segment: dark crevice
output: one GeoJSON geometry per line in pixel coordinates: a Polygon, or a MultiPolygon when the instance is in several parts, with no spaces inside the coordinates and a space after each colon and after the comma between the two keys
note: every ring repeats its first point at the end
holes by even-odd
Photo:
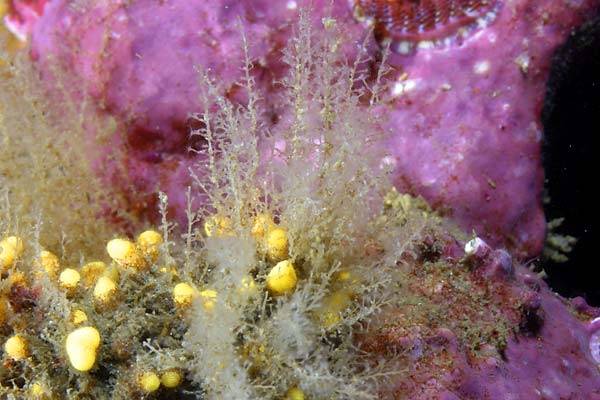
{"type": "Polygon", "coordinates": [[[582,296],[592,305],[600,306],[600,268],[594,253],[597,229],[594,205],[598,204],[598,198],[592,192],[598,186],[597,167],[593,163],[593,159],[598,157],[597,137],[600,133],[600,13],[573,33],[555,55],[548,83],[542,118],[545,133],[544,160],[546,175],[546,190],[550,201],[545,207],[547,219],[566,218],[558,232],[576,237],[578,241],[565,263],[547,262],[542,266],[549,275],[548,282],[554,290],[567,297],[582,296]]]}

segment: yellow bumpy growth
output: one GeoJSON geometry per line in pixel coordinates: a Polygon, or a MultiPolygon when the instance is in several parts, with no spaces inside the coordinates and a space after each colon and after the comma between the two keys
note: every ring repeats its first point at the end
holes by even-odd
{"type": "Polygon", "coordinates": [[[253,225],[251,229],[251,234],[257,239],[262,239],[267,235],[273,230],[277,228],[277,227],[271,216],[267,214],[259,214],[254,220],[253,225]]]}
{"type": "Polygon", "coordinates": [[[88,317],[86,313],[83,311],[79,309],[78,309],[73,312],[71,316],[71,320],[74,325],[80,325],[88,321],[88,317]]]}
{"type": "Polygon", "coordinates": [[[284,295],[290,293],[295,289],[297,282],[297,275],[293,264],[287,259],[276,264],[269,272],[266,281],[266,285],[271,295],[276,296],[284,295]]]}
{"type": "Polygon", "coordinates": [[[199,294],[202,301],[202,303],[203,307],[207,310],[211,310],[215,307],[215,303],[217,299],[217,295],[218,295],[217,291],[211,289],[202,290],[199,294]]]}
{"type": "Polygon", "coordinates": [[[268,259],[273,262],[278,262],[284,260],[288,258],[288,239],[287,234],[285,230],[280,228],[276,228],[271,231],[267,236],[266,250],[266,254],[268,259]]]}
{"type": "Polygon", "coordinates": [[[71,364],[76,370],[84,372],[90,370],[95,364],[97,356],[97,352],[101,339],[98,330],[92,327],[82,327],[72,332],[67,336],[66,343],[66,349],[69,360],[71,364]]]}
{"type": "Polygon", "coordinates": [[[113,280],[105,276],[101,276],[98,280],[94,288],[93,295],[94,299],[96,303],[100,308],[105,307],[111,305],[116,301],[117,285],[113,280]]]}
{"type": "Polygon", "coordinates": [[[129,240],[117,238],[108,242],[106,248],[109,255],[117,264],[123,267],[130,267],[141,271],[145,266],[145,261],[139,252],[135,244],[129,240]]]}
{"type": "Polygon", "coordinates": [[[235,233],[233,229],[233,225],[231,219],[227,217],[217,216],[211,216],[204,224],[204,229],[207,237],[217,236],[215,237],[226,236],[235,236],[235,233]]]}
{"type": "Polygon", "coordinates": [[[324,328],[331,328],[335,326],[340,322],[342,313],[347,309],[351,302],[351,296],[349,292],[345,290],[339,290],[332,293],[324,299],[322,307],[319,316],[321,323],[324,328]]]}
{"type": "Polygon", "coordinates": [[[187,283],[182,282],[176,285],[173,290],[173,299],[177,307],[186,307],[190,306],[196,293],[193,287],[187,283]]]}
{"type": "Polygon", "coordinates": [[[178,386],[180,384],[181,380],[181,375],[178,371],[174,370],[164,372],[161,376],[161,383],[164,387],[169,388],[174,388],[178,386]]]}
{"type": "Polygon", "coordinates": [[[74,269],[70,268],[65,268],[59,276],[59,283],[61,287],[68,291],[74,291],[77,287],[81,279],[81,277],[78,271],[74,269]]]}
{"type": "Polygon", "coordinates": [[[81,269],[81,273],[83,281],[83,285],[87,288],[92,287],[100,277],[106,273],[107,267],[105,263],[101,261],[95,261],[85,264],[81,269]]]}
{"type": "Polygon", "coordinates": [[[286,394],[285,400],[304,400],[305,398],[304,394],[302,390],[296,387],[292,387],[286,394]]]}
{"type": "Polygon", "coordinates": [[[21,361],[29,356],[29,347],[27,339],[19,335],[14,335],[7,340],[4,347],[7,356],[17,361],[21,361]]]}
{"type": "Polygon", "coordinates": [[[163,237],[159,232],[152,230],[148,230],[141,233],[138,237],[136,242],[139,249],[141,253],[147,257],[153,262],[155,262],[160,252],[160,246],[163,242],[163,237]]]}
{"type": "Polygon", "coordinates": [[[45,273],[53,279],[56,278],[60,269],[60,262],[57,256],[51,252],[45,250],[40,252],[39,256],[39,260],[35,260],[33,264],[37,267],[41,267],[45,273]]]}
{"type": "Polygon", "coordinates": [[[161,381],[157,375],[153,372],[145,372],[140,376],[139,381],[140,389],[146,393],[150,393],[155,391],[159,389],[161,381]]]}
{"type": "Polygon", "coordinates": [[[12,267],[17,258],[23,253],[23,243],[22,239],[16,236],[10,236],[5,238],[0,241],[0,274],[4,274],[8,268],[12,267]]]}

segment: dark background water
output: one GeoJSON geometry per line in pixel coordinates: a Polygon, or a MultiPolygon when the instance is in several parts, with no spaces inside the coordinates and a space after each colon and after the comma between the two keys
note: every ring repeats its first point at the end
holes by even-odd
{"type": "Polygon", "coordinates": [[[598,212],[600,208],[600,168],[595,162],[600,160],[597,142],[600,135],[600,12],[575,32],[556,53],[548,85],[543,115],[543,121],[545,134],[544,163],[546,170],[546,191],[551,201],[545,206],[547,219],[565,217],[564,225],[557,231],[577,237],[578,241],[574,249],[569,255],[569,261],[561,264],[547,262],[542,266],[549,276],[548,281],[554,290],[567,297],[582,296],[592,305],[600,306],[600,243],[597,239],[598,229],[598,212]]]}

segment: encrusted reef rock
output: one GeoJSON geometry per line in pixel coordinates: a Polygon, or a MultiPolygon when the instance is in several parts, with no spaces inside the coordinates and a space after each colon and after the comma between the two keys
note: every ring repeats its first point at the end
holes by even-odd
{"type": "Polygon", "coordinates": [[[465,250],[445,248],[444,254],[464,254],[464,258],[445,257],[445,262],[455,267],[436,268],[435,264],[411,266],[411,284],[433,304],[437,304],[442,310],[428,315],[429,320],[413,321],[415,303],[384,313],[375,334],[365,339],[366,348],[388,354],[398,352],[409,354],[408,379],[399,380],[388,394],[393,398],[430,399],[600,399],[600,378],[595,358],[598,352],[597,322],[592,320],[600,312],[590,307],[580,298],[568,301],[553,293],[538,276],[526,267],[511,262],[511,258],[504,250],[494,250],[477,238],[466,243],[465,250]],[[468,266],[469,272],[462,271],[461,265],[468,266]],[[475,326],[465,321],[477,321],[475,326]],[[423,275],[423,267],[428,273],[423,275]]]}
{"type": "MultiPolygon", "coordinates": [[[[6,19],[8,28],[31,41],[27,53],[45,85],[55,113],[38,112],[35,118],[56,118],[56,111],[81,120],[83,141],[63,150],[83,152],[109,192],[126,194],[128,208],[144,226],[149,220],[161,229],[144,231],[135,241],[120,233],[107,242],[103,257],[91,256],[83,244],[71,255],[64,250],[70,232],[56,233],[56,248],[45,249],[39,235],[41,225],[62,226],[59,218],[20,228],[11,214],[27,209],[0,204],[0,337],[4,346],[4,367],[0,372],[0,394],[14,397],[49,398],[76,395],[98,398],[138,398],[317,399],[600,399],[600,312],[580,299],[569,301],[554,294],[524,259],[539,255],[544,239],[539,114],[552,51],[598,5],[596,1],[515,0],[511,1],[313,1],[309,12],[297,1],[59,1],[14,1],[6,19]],[[106,117],[112,129],[102,134],[94,121],[106,117]]],[[[0,132],[4,138],[28,133],[20,130],[4,93],[0,97],[0,132]]],[[[88,193],[87,207],[114,205],[88,193]]],[[[7,155],[47,150],[7,148],[7,155]]],[[[10,200],[10,174],[0,175],[10,200]]],[[[20,77],[18,64],[2,76],[20,77]]],[[[90,232],[83,243],[102,241],[90,232]]],[[[69,169],[50,164],[59,175],[69,169]]]]}
{"type": "MultiPolygon", "coordinates": [[[[540,159],[542,132],[539,117],[552,52],[595,5],[594,1],[575,2],[522,0],[483,2],[423,2],[416,11],[400,2],[335,2],[330,10],[327,1],[313,1],[313,19],[331,15],[343,28],[348,43],[361,43],[371,28],[378,43],[368,43],[367,55],[377,61],[381,49],[389,46],[392,54],[388,59],[393,70],[385,77],[390,87],[384,101],[391,106],[385,126],[389,137],[385,146],[389,153],[383,161],[394,166],[395,185],[404,191],[423,195],[434,207],[455,220],[466,230],[473,230],[492,244],[506,246],[522,259],[540,254],[546,227],[541,202],[543,175],[540,159]]],[[[185,203],[184,189],[190,183],[187,171],[195,158],[189,151],[189,130],[193,125],[188,115],[202,110],[196,68],[213,71],[223,94],[243,103],[246,95],[233,83],[242,77],[240,32],[244,31],[255,68],[251,75],[261,89],[266,109],[263,124],[277,124],[283,112],[277,105],[277,82],[282,73],[281,50],[292,34],[291,23],[296,20],[300,2],[228,1],[197,3],[173,0],[159,3],[109,1],[91,4],[56,1],[47,3],[40,21],[33,27],[31,54],[47,77],[58,66],[85,82],[84,87],[101,111],[114,115],[124,136],[112,144],[127,148],[127,163],[136,191],[128,190],[134,208],[146,209],[156,201],[157,185],[167,191],[174,205],[185,203]]],[[[349,58],[356,56],[357,47],[346,45],[349,58]]],[[[173,207],[181,222],[186,219],[179,207],[173,207]]],[[[115,174],[111,168],[99,168],[104,175],[115,174]]]]}

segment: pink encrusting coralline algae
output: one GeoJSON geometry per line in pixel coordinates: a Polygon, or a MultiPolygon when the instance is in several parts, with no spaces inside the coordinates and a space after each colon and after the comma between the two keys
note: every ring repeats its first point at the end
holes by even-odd
{"type": "MultiPolygon", "coordinates": [[[[552,53],[576,24],[580,23],[594,2],[547,1],[530,0],[505,2],[464,11],[470,18],[450,18],[454,29],[444,29],[441,22],[429,29],[417,29],[428,34],[395,34],[394,24],[381,29],[383,17],[402,19],[402,8],[394,13],[370,7],[371,2],[334,2],[332,13],[352,40],[360,42],[371,25],[382,47],[391,38],[391,87],[387,101],[393,108],[387,124],[389,156],[383,161],[394,166],[395,183],[399,189],[424,196],[433,206],[459,223],[467,231],[473,230],[494,245],[506,246],[523,259],[539,254],[545,238],[545,222],[541,201],[543,178],[540,152],[542,137],[540,114],[552,53]]],[[[196,67],[214,72],[227,96],[244,98],[233,83],[240,78],[240,22],[251,45],[251,57],[259,62],[254,75],[273,114],[266,123],[277,121],[278,105],[269,103],[283,69],[278,59],[280,49],[291,36],[290,23],[297,17],[297,2],[235,1],[211,3],[174,1],[150,6],[139,3],[105,2],[80,10],[64,1],[48,2],[41,22],[34,26],[31,53],[45,72],[51,68],[46,56],[53,55],[52,62],[67,66],[69,72],[83,79],[91,96],[117,117],[126,136],[132,178],[138,190],[130,195],[134,204],[153,204],[157,181],[176,204],[185,204],[181,189],[189,185],[187,169],[193,161],[188,151],[189,114],[200,110],[196,67]]],[[[328,1],[314,1],[314,20],[326,14],[328,1]]],[[[467,7],[471,2],[424,2],[449,7],[467,7]]],[[[356,55],[356,48],[348,46],[349,59],[356,55]]],[[[378,50],[371,44],[368,55],[375,57],[378,50]]]]}
{"type": "MultiPolygon", "coordinates": [[[[406,379],[394,381],[380,392],[382,397],[416,399],[600,399],[600,347],[599,312],[580,299],[568,301],[553,293],[540,277],[519,262],[541,254],[546,232],[542,206],[543,172],[541,162],[542,131],[540,113],[553,51],[599,5],[597,0],[418,1],[414,2],[313,0],[311,9],[316,31],[334,20],[345,34],[344,50],[350,60],[359,55],[360,44],[366,43],[364,65],[374,71],[364,81],[372,84],[385,48],[390,69],[384,78],[389,87],[380,99],[386,112],[380,125],[385,153],[380,164],[392,170],[393,183],[400,192],[423,196],[438,213],[478,236],[465,244],[449,234],[443,240],[444,274],[464,268],[469,287],[493,306],[493,313],[470,307],[466,289],[450,285],[449,278],[436,270],[424,278],[417,260],[407,274],[414,289],[447,306],[447,317],[455,318],[456,324],[425,328],[422,320],[408,326],[403,319],[411,312],[401,307],[382,314],[370,337],[361,338],[360,346],[370,352],[411,354],[412,360],[406,379]],[[500,318],[513,328],[505,332],[489,331],[502,354],[489,347],[467,349],[470,336],[458,336],[462,314],[479,312],[487,325],[500,318]]],[[[129,181],[116,180],[117,169],[98,161],[97,173],[129,198],[134,209],[153,218],[159,189],[169,195],[169,213],[185,226],[187,187],[193,184],[188,170],[198,161],[189,134],[197,122],[189,116],[203,109],[198,71],[209,71],[225,98],[244,105],[248,94],[236,84],[243,76],[244,49],[240,45],[242,32],[248,42],[253,75],[263,106],[262,124],[275,128],[287,115],[277,102],[285,67],[280,52],[292,36],[301,4],[294,1],[240,0],[143,2],[139,1],[102,1],[89,5],[57,0],[47,2],[38,22],[22,25],[24,35],[32,25],[30,55],[51,88],[58,70],[81,85],[71,94],[75,99],[87,96],[97,104],[96,113],[114,116],[119,133],[108,146],[95,149],[109,158],[114,145],[125,149],[129,181]]]]}
{"type": "MultiPolygon", "coordinates": [[[[350,42],[360,42],[372,26],[381,48],[390,38],[393,70],[387,77],[391,88],[385,101],[392,107],[387,123],[389,156],[382,161],[394,166],[395,183],[399,189],[424,196],[436,209],[454,219],[467,231],[473,230],[492,244],[505,246],[522,259],[538,255],[544,242],[545,224],[541,201],[543,178],[540,149],[542,137],[540,114],[552,52],[593,7],[595,1],[520,1],[484,3],[428,1],[416,15],[405,12],[405,5],[389,12],[377,2],[334,2],[331,14],[342,25],[350,42]],[[426,13],[453,14],[445,17],[452,29],[437,20],[423,17],[426,13]],[[412,25],[392,19],[422,18],[412,25]]],[[[43,17],[33,30],[31,54],[47,75],[53,62],[65,66],[70,73],[85,80],[88,93],[117,119],[126,136],[131,174],[137,190],[130,194],[133,204],[154,204],[157,181],[176,206],[186,202],[181,189],[189,184],[188,169],[193,160],[188,151],[189,114],[201,109],[196,68],[214,73],[228,97],[243,100],[244,95],[233,83],[241,77],[240,29],[247,35],[252,59],[257,60],[254,76],[271,114],[264,123],[276,124],[280,111],[276,102],[277,80],[283,71],[278,54],[291,35],[290,23],[296,19],[299,5],[295,2],[231,1],[204,3],[172,1],[151,5],[135,2],[106,1],[80,10],[69,2],[55,1],[46,5],[43,17]]],[[[314,20],[326,15],[328,1],[314,1],[314,20]]],[[[369,44],[369,56],[377,57],[377,46],[369,44]]],[[[350,59],[357,54],[355,46],[347,46],[350,59]]],[[[182,211],[177,219],[186,221],[182,211]]]]}
{"type": "MultiPolygon", "coordinates": [[[[465,244],[464,251],[450,243],[444,251],[449,260],[463,254],[470,265],[474,294],[484,287],[493,294],[494,300],[488,304],[490,311],[496,302],[501,304],[503,317],[516,320],[518,328],[511,333],[501,358],[494,356],[473,358],[457,338],[455,331],[443,327],[426,334],[401,327],[405,310],[385,315],[385,328],[368,339],[370,350],[391,351],[398,348],[408,349],[416,355],[410,369],[411,379],[399,381],[395,387],[397,393],[408,393],[406,399],[432,399],[600,399],[600,375],[598,371],[598,317],[588,324],[600,311],[588,306],[581,297],[568,301],[553,293],[540,278],[523,266],[512,264],[510,256],[503,250],[494,250],[478,237],[465,244]],[[449,361],[446,365],[430,358],[431,354],[421,352],[425,343],[442,352],[449,361]]],[[[453,289],[442,280],[436,290],[440,292],[440,299],[447,301],[447,312],[458,320],[469,307],[464,303],[452,305],[453,289]]],[[[481,324],[485,323],[485,318],[482,314],[481,324]]]]}

